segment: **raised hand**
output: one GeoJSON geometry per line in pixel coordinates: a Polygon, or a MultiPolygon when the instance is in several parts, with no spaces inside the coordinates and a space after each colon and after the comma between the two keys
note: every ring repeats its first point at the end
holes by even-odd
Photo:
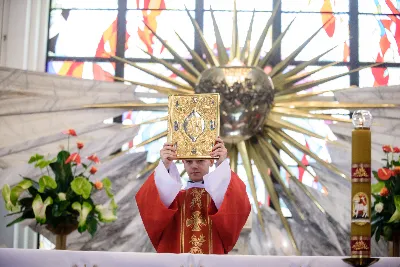
{"type": "Polygon", "coordinates": [[[227,150],[222,139],[219,137],[217,137],[215,141],[215,144],[210,155],[210,156],[214,157],[218,157],[218,159],[216,163],[218,167],[227,157],[227,150]]]}
{"type": "Polygon", "coordinates": [[[176,150],[171,143],[165,143],[160,151],[160,156],[163,163],[166,169],[169,169],[170,165],[172,162],[176,157],[176,150]]]}

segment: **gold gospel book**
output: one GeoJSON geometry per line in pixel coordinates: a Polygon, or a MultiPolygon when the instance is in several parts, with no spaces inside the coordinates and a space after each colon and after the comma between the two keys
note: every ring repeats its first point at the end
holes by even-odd
{"type": "Polygon", "coordinates": [[[220,112],[219,108],[220,98],[220,94],[195,94],[191,95],[169,95],[168,118],[168,142],[172,143],[177,150],[177,159],[212,159],[210,154],[215,143],[215,139],[219,136],[220,128],[220,112]]]}

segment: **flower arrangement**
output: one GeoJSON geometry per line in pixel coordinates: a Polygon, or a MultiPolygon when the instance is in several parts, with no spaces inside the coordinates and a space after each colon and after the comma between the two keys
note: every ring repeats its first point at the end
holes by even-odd
{"type": "Polygon", "coordinates": [[[100,163],[99,159],[95,154],[87,157],[89,164],[83,164],[80,153],[84,146],[82,142],[77,142],[77,153],[69,153],[69,145],[70,137],[77,136],[75,130],[70,129],[62,133],[68,135],[68,150],[61,149],[56,158],[48,160],[42,155],[36,154],[31,157],[28,162],[41,170],[42,174],[38,182],[28,177],[23,177],[19,183],[11,187],[6,183],[2,189],[2,195],[5,202],[6,209],[11,212],[6,216],[20,214],[18,218],[9,223],[7,227],[27,219],[36,219],[37,223],[46,225],[47,229],[58,235],[67,235],[77,228],[80,233],[87,231],[93,236],[97,230],[99,221],[107,223],[115,221],[117,208],[112,191],[112,183],[108,178],[92,181],[91,178],[96,174],[97,170],[95,164],[100,163]],[[103,191],[111,199],[108,205],[95,204],[91,196],[98,191],[103,191]],[[77,173],[77,169],[82,171],[77,173]]]}
{"type": "Polygon", "coordinates": [[[399,158],[400,148],[386,145],[381,148],[387,157],[383,159],[386,163],[386,166],[375,171],[373,171],[373,174],[378,181],[378,183],[372,185],[372,194],[375,199],[375,201],[372,207],[372,230],[372,237],[374,234],[377,243],[382,235],[386,241],[393,241],[393,232],[400,232],[400,156],[399,158]]]}

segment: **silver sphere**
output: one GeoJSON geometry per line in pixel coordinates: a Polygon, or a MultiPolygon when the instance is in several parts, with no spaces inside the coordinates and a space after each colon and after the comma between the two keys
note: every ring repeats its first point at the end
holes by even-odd
{"type": "Polygon", "coordinates": [[[220,113],[221,121],[220,133],[225,142],[230,143],[235,143],[248,139],[261,131],[264,122],[269,113],[273,103],[274,97],[274,87],[271,79],[264,71],[256,67],[244,67],[229,66],[225,67],[215,67],[208,69],[202,73],[197,85],[195,89],[196,93],[219,93],[221,97],[220,113]]]}

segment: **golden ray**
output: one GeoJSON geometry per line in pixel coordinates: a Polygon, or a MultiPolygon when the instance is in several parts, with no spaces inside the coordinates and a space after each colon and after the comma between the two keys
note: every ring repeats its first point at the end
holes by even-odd
{"type": "Polygon", "coordinates": [[[367,66],[360,67],[341,74],[339,74],[325,78],[319,80],[307,82],[295,85],[292,86],[281,91],[276,93],[276,95],[282,95],[299,92],[306,90],[313,87],[341,77],[348,75],[352,73],[357,72],[363,69],[367,68],[371,68],[379,65],[383,63],[377,63],[367,66]]]}
{"type": "Polygon", "coordinates": [[[123,124],[122,129],[130,128],[146,124],[151,124],[156,122],[165,121],[168,119],[168,116],[163,116],[165,117],[162,117],[146,121],[141,122],[141,123],[129,125],[124,125],[123,124]]]}
{"type": "Polygon", "coordinates": [[[204,51],[203,51],[207,59],[208,63],[212,66],[219,66],[219,63],[212,50],[209,46],[198,24],[191,15],[188,9],[185,7],[187,13],[191,21],[196,33],[200,38],[200,43],[204,51]]]}
{"type": "Polygon", "coordinates": [[[229,147],[228,154],[230,161],[230,168],[236,173],[237,173],[238,157],[238,150],[236,146],[237,145],[233,145],[229,147]]]}
{"type": "Polygon", "coordinates": [[[139,108],[142,110],[167,110],[168,106],[168,103],[112,103],[108,104],[97,104],[85,105],[82,107],[87,108],[125,108],[134,109],[139,108]]]}
{"type": "Polygon", "coordinates": [[[307,172],[315,179],[316,179],[316,176],[310,172],[306,166],[299,160],[297,158],[284,144],[283,142],[285,141],[282,137],[272,131],[268,130],[267,130],[266,134],[274,143],[278,148],[282,150],[291,158],[301,167],[307,172]]]}
{"type": "Polygon", "coordinates": [[[270,143],[266,142],[263,144],[265,144],[268,150],[269,150],[273,157],[278,163],[281,166],[289,173],[290,177],[290,179],[296,183],[299,187],[310,199],[316,206],[321,212],[325,213],[324,209],[311,193],[309,191],[307,187],[301,182],[297,179],[297,178],[292,172],[289,167],[286,163],[284,163],[279,154],[276,150],[270,143]]]}
{"type": "Polygon", "coordinates": [[[282,73],[290,63],[293,59],[294,60],[297,56],[306,46],[319,32],[322,29],[329,23],[330,23],[333,18],[333,17],[330,19],[315,32],[307,39],[286,58],[279,63],[275,66],[273,68],[270,74],[269,74],[272,78],[280,73],[282,73]]]}
{"type": "Polygon", "coordinates": [[[255,10],[254,8],[250,24],[248,29],[247,34],[244,45],[241,52],[240,58],[241,62],[242,62],[246,65],[249,63],[247,62],[250,54],[250,48],[251,40],[252,30],[255,14],[255,10]]]}
{"type": "Polygon", "coordinates": [[[305,146],[301,144],[281,130],[277,130],[276,133],[277,133],[282,137],[291,145],[297,149],[313,158],[313,159],[317,161],[322,165],[329,169],[343,178],[349,181],[350,181],[350,178],[348,177],[342,172],[332,164],[329,164],[321,159],[321,158],[314,153],[305,146]]]}
{"type": "Polygon", "coordinates": [[[279,129],[283,128],[294,131],[310,136],[323,140],[329,140],[325,137],[320,135],[303,128],[296,125],[283,120],[275,117],[273,116],[270,116],[266,122],[265,125],[266,125],[273,128],[279,129]],[[275,118],[272,118],[270,117],[274,117],[275,118]]]}
{"type": "Polygon", "coordinates": [[[231,61],[236,58],[239,58],[240,56],[239,38],[238,29],[237,9],[236,8],[236,0],[234,0],[233,18],[232,33],[232,37],[231,50],[229,60],[231,61]]]}
{"type": "Polygon", "coordinates": [[[259,146],[255,148],[258,155],[264,155],[264,161],[267,165],[271,171],[274,176],[276,181],[281,185],[281,187],[292,206],[294,207],[301,220],[305,221],[305,217],[303,213],[299,208],[296,202],[295,198],[293,194],[287,187],[283,181],[280,174],[279,170],[277,166],[273,160],[271,155],[267,148],[266,147],[264,142],[266,142],[264,139],[265,137],[260,138],[258,135],[257,139],[259,142],[259,146]],[[260,148],[265,148],[263,149],[260,148]]]}
{"type": "Polygon", "coordinates": [[[201,71],[201,72],[207,69],[208,69],[208,67],[201,57],[198,55],[196,51],[192,50],[186,42],[181,38],[179,34],[175,32],[175,33],[187,50],[191,55],[192,57],[194,69],[197,71],[201,71]]]}
{"type": "Polygon", "coordinates": [[[150,163],[148,163],[146,167],[140,172],[136,175],[136,179],[140,178],[141,177],[145,174],[151,172],[158,166],[160,159],[160,158],[155,161],[156,162],[150,163]]]}
{"type": "Polygon", "coordinates": [[[267,66],[268,62],[271,57],[277,50],[280,46],[280,44],[283,38],[286,34],[290,28],[295,19],[293,19],[285,30],[286,31],[282,32],[274,42],[271,48],[263,58],[259,61],[258,66],[263,69],[267,66]]]}
{"type": "Polygon", "coordinates": [[[273,10],[271,16],[268,20],[259,38],[254,50],[253,51],[250,56],[249,61],[248,61],[250,66],[256,66],[258,63],[260,59],[261,50],[262,48],[268,32],[279,9],[281,4],[281,0],[276,1],[276,5],[273,10]]]}
{"type": "Polygon", "coordinates": [[[298,94],[300,93],[287,94],[285,95],[275,96],[274,101],[275,99],[275,103],[287,102],[290,101],[297,100],[302,98],[306,98],[315,96],[330,92],[338,92],[338,91],[351,89],[360,88],[356,86],[350,86],[349,88],[331,89],[310,92],[304,93],[298,94]]]}
{"type": "Polygon", "coordinates": [[[193,89],[190,85],[184,84],[176,80],[165,76],[150,70],[142,67],[131,61],[129,61],[123,58],[121,58],[117,56],[111,56],[121,62],[125,63],[134,67],[155,77],[163,81],[175,86],[186,89],[190,90],[194,90],[193,89]]]}
{"type": "Polygon", "coordinates": [[[257,211],[257,215],[263,232],[265,232],[265,228],[263,219],[261,211],[258,202],[259,204],[258,199],[257,197],[255,184],[254,177],[252,170],[252,166],[249,158],[245,142],[244,141],[240,141],[237,145],[238,150],[241,156],[244,167],[245,168],[249,183],[253,198],[254,202],[254,206],[256,207],[257,211]]]}
{"type": "Polygon", "coordinates": [[[167,42],[165,41],[145,23],[144,22],[145,25],[154,35],[162,44],[173,56],[187,72],[191,74],[196,77],[196,78],[200,76],[200,73],[194,68],[192,64],[190,64],[187,60],[182,57],[170,46],[169,46],[167,42]]]}
{"type": "Polygon", "coordinates": [[[220,64],[223,65],[227,64],[229,60],[229,58],[220,33],[212,8],[210,6],[211,15],[213,23],[216,40],[217,48],[218,52],[218,56],[220,64]]]}
{"type": "Polygon", "coordinates": [[[191,94],[195,93],[191,90],[180,88],[172,88],[154,85],[148,84],[130,80],[125,79],[118,77],[114,77],[115,80],[123,81],[124,82],[128,82],[132,84],[140,86],[157,91],[157,92],[169,95],[170,94],[191,94]]]}
{"type": "Polygon", "coordinates": [[[148,55],[153,60],[158,63],[163,65],[164,66],[179,77],[185,81],[193,87],[196,85],[196,77],[192,76],[192,75],[179,70],[180,69],[175,68],[173,65],[162,59],[160,59],[156,57],[150,53],[142,49],[141,49],[144,53],[148,55]]]}
{"type": "Polygon", "coordinates": [[[148,144],[152,142],[167,136],[168,132],[169,131],[165,131],[158,134],[138,144],[133,146],[133,147],[126,151],[121,151],[109,157],[111,159],[120,156],[124,154],[128,151],[132,149],[136,149],[143,146],[148,144]]]}
{"type": "Polygon", "coordinates": [[[383,104],[363,103],[359,103],[343,102],[341,103],[337,101],[297,101],[295,102],[294,102],[275,103],[275,107],[295,108],[304,108],[323,109],[348,108],[346,109],[363,108],[395,108],[399,106],[395,104],[383,104]]]}
{"type": "Polygon", "coordinates": [[[322,120],[338,121],[341,122],[351,123],[351,120],[342,118],[334,117],[329,115],[313,114],[307,112],[296,110],[292,108],[288,108],[274,107],[271,112],[271,114],[275,114],[285,116],[291,117],[304,118],[322,120]]]}
{"type": "Polygon", "coordinates": [[[292,245],[295,250],[297,255],[301,255],[299,250],[292,231],[290,226],[286,218],[283,214],[280,206],[279,199],[273,184],[272,179],[268,174],[268,170],[266,166],[263,162],[259,154],[255,151],[254,147],[250,143],[249,148],[250,154],[257,168],[258,169],[266,187],[271,200],[280,218],[285,229],[288,234],[288,237],[292,245]]]}

